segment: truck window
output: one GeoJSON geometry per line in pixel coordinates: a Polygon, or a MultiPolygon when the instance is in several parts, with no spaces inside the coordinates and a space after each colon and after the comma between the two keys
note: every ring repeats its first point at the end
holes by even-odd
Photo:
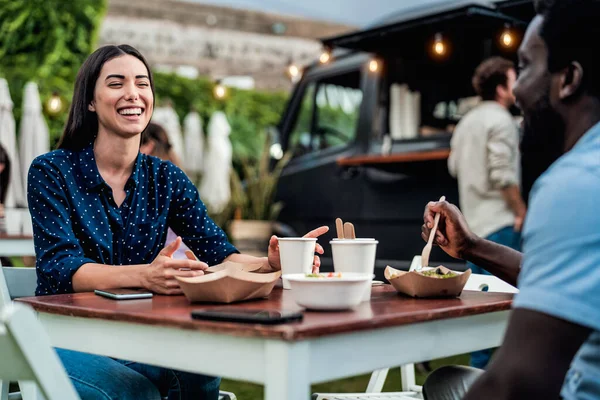
{"type": "Polygon", "coordinates": [[[355,140],[360,107],[362,102],[362,92],[360,88],[360,72],[358,70],[330,77],[308,84],[304,92],[303,98],[297,114],[295,125],[290,134],[289,147],[295,157],[309,153],[347,145],[355,140]]]}

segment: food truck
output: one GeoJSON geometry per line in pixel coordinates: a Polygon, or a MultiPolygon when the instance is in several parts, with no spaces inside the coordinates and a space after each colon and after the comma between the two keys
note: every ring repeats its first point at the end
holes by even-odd
{"type": "MultiPolygon", "coordinates": [[[[479,101],[472,88],[471,79],[476,66],[487,57],[497,55],[516,61],[517,50],[527,25],[534,15],[533,2],[529,0],[488,1],[458,0],[425,5],[395,14],[358,31],[322,39],[323,53],[316,61],[302,70],[280,122],[272,132],[274,142],[270,152],[276,158],[287,152],[293,155],[281,174],[276,199],[283,201],[284,207],[278,218],[279,225],[288,236],[297,235],[324,224],[333,228],[320,241],[328,251],[323,258],[324,271],[331,267],[331,255],[327,243],[335,236],[335,218],[354,223],[357,237],[378,239],[377,272],[387,265],[397,268],[407,268],[413,256],[421,253],[424,243],[421,237],[422,216],[426,202],[444,197],[458,205],[457,181],[449,175],[447,165],[452,131],[461,117],[479,101]]],[[[433,249],[430,265],[440,263],[461,268],[439,249],[433,249]]]]}

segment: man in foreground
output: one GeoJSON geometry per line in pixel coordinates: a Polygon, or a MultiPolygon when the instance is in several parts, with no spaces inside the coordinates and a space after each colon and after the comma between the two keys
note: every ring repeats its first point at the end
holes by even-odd
{"type": "Polygon", "coordinates": [[[555,399],[561,397],[566,400],[600,398],[600,254],[600,215],[597,211],[597,197],[600,192],[600,76],[597,72],[600,63],[595,56],[600,28],[596,18],[600,13],[600,0],[556,0],[543,14],[536,16],[528,28],[519,52],[520,75],[513,90],[527,120],[534,121],[545,114],[562,126],[562,136],[535,130],[527,140],[544,141],[544,149],[549,152],[559,146],[563,153],[537,180],[532,190],[523,235],[523,253],[480,238],[473,234],[457,208],[445,202],[430,203],[425,210],[423,233],[426,238],[433,223],[434,213],[441,213],[440,228],[436,236],[436,243],[449,254],[475,263],[520,289],[502,346],[496,353],[487,370],[466,395],[465,399],[555,399]]]}

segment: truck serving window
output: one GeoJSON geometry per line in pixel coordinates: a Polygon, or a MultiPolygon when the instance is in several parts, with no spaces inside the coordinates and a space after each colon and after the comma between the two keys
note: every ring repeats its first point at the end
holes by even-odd
{"type": "Polygon", "coordinates": [[[360,71],[350,72],[310,83],[305,89],[300,107],[298,109],[295,125],[290,134],[289,147],[295,157],[314,152],[346,145],[350,143],[355,139],[360,107],[362,103],[363,94],[360,88],[360,71]]]}

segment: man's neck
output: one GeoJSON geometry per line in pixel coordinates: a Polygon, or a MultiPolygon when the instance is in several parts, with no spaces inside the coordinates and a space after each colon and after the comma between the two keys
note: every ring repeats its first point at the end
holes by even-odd
{"type": "Polygon", "coordinates": [[[580,100],[563,115],[565,122],[565,144],[564,151],[565,153],[571,150],[583,135],[600,121],[600,101],[590,97],[587,97],[580,100]]]}

